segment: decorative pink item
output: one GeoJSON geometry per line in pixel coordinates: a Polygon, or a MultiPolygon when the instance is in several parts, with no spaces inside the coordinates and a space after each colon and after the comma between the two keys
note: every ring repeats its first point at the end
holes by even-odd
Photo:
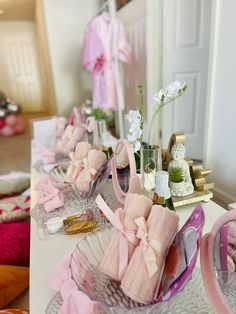
{"type": "Polygon", "coordinates": [[[202,235],[202,231],[204,224],[205,220],[205,216],[204,211],[199,203],[195,208],[192,213],[188,219],[179,231],[173,243],[172,244],[166,259],[164,273],[162,278],[161,291],[156,290],[156,297],[158,294],[158,302],[166,301],[181,291],[191,277],[195,266],[200,248],[201,241],[202,235]]]}
{"type": "Polygon", "coordinates": [[[14,135],[14,130],[11,126],[7,125],[5,125],[1,130],[1,134],[6,137],[10,137],[14,135]]]}
{"type": "Polygon", "coordinates": [[[117,34],[117,41],[118,57],[120,61],[129,63],[131,59],[130,45],[127,42],[123,26],[117,18],[112,24],[110,16],[108,13],[104,12],[103,14],[97,16],[89,25],[86,31],[83,46],[83,67],[93,75],[93,107],[111,108],[113,110],[117,110],[116,88],[115,79],[115,73],[114,50],[113,48],[114,44],[114,33],[117,34]]]}
{"type": "Polygon", "coordinates": [[[101,304],[97,302],[92,301],[85,293],[79,290],[75,282],[71,276],[71,254],[61,259],[54,268],[49,281],[51,288],[57,291],[60,291],[63,301],[63,303],[60,309],[59,314],[70,314],[74,313],[85,314],[97,314],[101,313],[100,308],[101,310],[101,304]]]}
{"type": "Polygon", "coordinates": [[[15,134],[20,134],[24,133],[25,129],[25,124],[24,120],[23,120],[19,118],[18,118],[15,125],[13,126],[15,134]]]}
{"type": "Polygon", "coordinates": [[[65,129],[68,122],[67,118],[63,117],[59,117],[57,118],[56,127],[56,134],[57,138],[60,138],[63,134],[65,129]]]}
{"type": "Polygon", "coordinates": [[[87,158],[84,158],[82,162],[82,167],[83,169],[78,176],[75,182],[76,189],[80,192],[88,192],[91,186],[91,184],[95,179],[100,169],[105,165],[106,161],[107,161],[106,156],[103,152],[95,150],[89,150],[88,153],[87,158]]]}
{"type": "Polygon", "coordinates": [[[56,159],[56,155],[55,151],[46,147],[40,147],[38,150],[38,152],[42,159],[44,165],[55,163],[56,159]]]}
{"type": "Polygon", "coordinates": [[[10,222],[5,224],[0,223],[0,246],[1,250],[0,259],[0,264],[3,265],[29,266],[30,238],[30,224],[26,222],[10,222]]]}
{"type": "Polygon", "coordinates": [[[66,155],[66,156],[75,149],[77,142],[79,142],[83,136],[84,134],[84,130],[81,126],[81,128],[68,125],[63,134],[61,138],[61,139],[58,140],[57,145],[57,150],[64,155],[66,155]]]}
{"type": "Polygon", "coordinates": [[[96,202],[102,212],[115,227],[117,231],[114,235],[104,255],[100,265],[100,270],[116,280],[120,280],[122,279],[128,265],[128,263],[135,249],[139,242],[136,236],[137,226],[135,222],[135,219],[140,216],[146,219],[149,215],[152,204],[152,201],[147,197],[143,195],[129,193],[126,198],[124,209],[118,208],[114,214],[106,204],[100,195],[96,198],[96,202]]]}
{"type": "Polygon", "coordinates": [[[14,126],[15,125],[17,121],[17,117],[15,115],[11,114],[12,115],[8,115],[5,120],[6,124],[6,125],[10,126],[14,126]]]}
{"type": "Polygon", "coordinates": [[[126,196],[129,193],[141,193],[141,190],[142,191],[140,178],[137,175],[136,170],[136,166],[133,149],[130,143],[125,139],[121,139],[119,140],[118,140],[114,149],[114,154],[112,160],[112,180],[113,186],[116,196],[118,200],[121,204],[124,204],[126,196]],[[119,182],[117,174],[117,155],[120,156],[120,151],[122,150],[123,159],[125,160],[125,165],[127,162],[127,158],[128,160],[130,175],[129,190],[125,193],[121,188],[119,184],[119,182]]]}
{"type": "Polygon", "coordinates": [[[80,142],[76,144],[75,152],[70,152],[69,156],[71,159],[71,161],[69,165],[67,170],[66,181],[70,183],[74,183],[80,173],[83,169],[82,163],[83,159],[87,157],[89,150],[93,149],[92,148],[92,146],[87,142],[80,142]]]}
{"type": "Polygon", "coordinates": [[[64,205],[64,198],[62,192],[59,191],[53,184],[49,177],[45,177],[36,185],[35,190],[40,191],[41,191],[41,195],[38,201],[38,203],[43,205],[46,212],[49,212],[54,210],[64,205]]]}
{"type": "Polygon", "coordinates": [[[99,137],[98,131],[98,127],[97,122],[96,122],[94,117],[88,117],[85,124],[83,124],[83,126],[85,131],[84,135],[88,142],[88,135],[91,134],[93,135],[93,148],[101,151],[102,147],[99,137]]]}
{"type": "Polygon", "coordinates": [[[69,124],[73,126],[76,126],[81,127],[83,125],[84,121],[84,115],[82,109],[78,107],[74,107],[76,108],[73,108],[73,110],[69,119],[69,124]]]}
{"type": "Polygon", "coordinates": [[[2,129],[6,124],[5,119],[0,119],[0,129],[2,129]]]}
{"type": "Polygon", "coordinates": [[[201,246],[200,255],[201,266],[202,276],[205,286],[209,300],[216,314],[222,314],[220,313],[229,314],[233,314],[233,311],[231,309],[222,292],[216,277],[214,261],[214,247],[217,236],[219,232],[223,225],[227,224],[227,223],[236,219],[236,210],[232,210],[227,212],[217,219],[215,223],[212,228],[211,232],[208,233],[203,237],[201,246]]]}
{"type": "Polygon", "coordinates": [[[159,288],[165,264],[165,258],[178,230],[178,224],[179,218],[177,214],[167,208],[161,207],[154,205],[149,216],[147,221],[142,217],[137,218],[135,221],[138,227],[137,237],[141,239],[139,246],[135,249],[121,283],[121,288],[127,296],[128,295],[133,300],[145,304],[150,304],[154,299],[156,290],[159,288]]]}

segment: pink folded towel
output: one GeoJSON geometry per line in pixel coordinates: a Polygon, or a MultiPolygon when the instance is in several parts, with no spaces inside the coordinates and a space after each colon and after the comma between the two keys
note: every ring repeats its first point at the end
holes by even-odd
{"type": "Polygon", "coordinates": [[[48,177],[44,177],[44,178],[40,180],[38,184],[36,185],[35,190],[41,192],[38,202],[38,203],[43,205],[46,212],[49,212],[54,210],[64,205],[64,199],[63,195],[53,184],[50,178],[48,177]]]}
{"type": "Polygon", "coordinates": [[[124,209],[118,208],[114,214],[99,195],[96,200],[99,207],[104,214],[110,221],[114,225],[117,230],[113,236],[107,248],[100,265],[100,270],[116,280],[121,280],[126,270],[129,261],[135,249],[139,242],[136,236],[137,226],[135,222],[136,218],[141,216],[146,219],[150,212],[152,205],[152,201],[146,196],[137,194],[129,193],[125,200],[124,209]]]}
{"type": "Polygon", "coordinates": [[[95,179],[98,174],[99,170],[105,165],[106,161],[107,161],[106,156],[103,152],[95,150],[90,150],[88,153],[87,158],[83,158],[82,165],[83,169],[82,170],[78,176],[75,182],[75,186],[78,191],[81,192],[89,192],[90,188],[91,188],[91,184],[95,179]]]}
{"type": "Polygon", "coordinates": [[[93,149],[92,148],[92,146],[87,142],[80,142],[76,144],[75,152],[70,152],[69,156],[71,159],[71,161],[68,167],[67,172],[66,178],[66,182],[73,183],[74,183],[80,173],[83,169],[82,162],[85,157],[87,157],[89,150],[93,149]]]}
{"type": "Polygon", "coordinates": [[[155,292],[158,291],[160,284],[165,264],[165,259],[169,249],[178,230],[178,224],[179,218],[177,214],[167,208],[161,207],[154,205],[149,216],[147,221],[142,217],[135,220],[138,226],[137,237],[141,239],[139,246],[135,250],[130,261],[121,283],[121,287],[125,294],[129,296],[133,300],[140,303],[147,304],[153,301],[155,296],[155,292]]]}

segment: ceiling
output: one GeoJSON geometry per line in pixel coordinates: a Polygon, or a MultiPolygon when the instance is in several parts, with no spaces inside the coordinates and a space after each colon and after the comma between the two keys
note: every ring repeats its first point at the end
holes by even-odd
{"type": "Polygon", "coordinates": [[[34,19],[35,5],[35,0],[0,0],[0,21],[30,21],[34,19]]]}

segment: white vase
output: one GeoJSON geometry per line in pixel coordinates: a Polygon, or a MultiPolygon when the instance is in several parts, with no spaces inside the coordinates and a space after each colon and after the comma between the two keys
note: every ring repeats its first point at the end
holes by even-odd
{"type": "Polygon", "coordinates": [[[184,181],[180,182],[174,182],[170,181],[170,186],[171,190],[174,190],[172,191],[177,192],[177,194],[185,189],[185,183],[184,181]]]}

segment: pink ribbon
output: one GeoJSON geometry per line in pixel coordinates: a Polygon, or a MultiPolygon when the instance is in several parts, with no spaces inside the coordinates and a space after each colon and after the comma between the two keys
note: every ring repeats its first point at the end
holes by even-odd
{"type": "Polygon", "coordinates": [[[100,303],[92,301],[86,294],[79,290],[75,282],[71,277],[70,265],[71,261],[71,255],[66,256],[60,261],[58,263],[54,269],[50,278],[50,286],[55,290],[60,291],[63,301],[62,306],[58,314],[71,314],[75,313],[80,314],[96,314],[100,312],[99,309],[100,303]]]}
{"type": "Polygon", "coordinates": [[[114,214],[111,209],[108,206],[103,199],[100,194],[96,197],[96,202],[100,209],[107,218],[112,224],[119,232],[119,278],[122,278],[125,271],[128,265],[128,241],[135,245],[136,247],[139,243],[139,241],[135,234],[135,232],[131,230],[126,230],[124,226],[125,211],[121,208],[118,208],[114,214]]]}
{"type": "Polygon", "coordinates": [[[71,152],[69,155],[69,156],[71,159],[67,172],[67,176],[69,181],[73,182],[77,179],[78,173],[79,168],[80,170],[80,165],[82,168],[82,160],[74,159],[75,152],[71,152]]]}
{"type": "Polygon", "coordinates": [[[148,272],[150,277],[151,277],[155,274],[158,269],[156,261],[156,253],[157,253],[161,256],[163,256],[163,251],[165,250],[165,246],[163,245],[161,241],[152,239],[149,238],[148,233],[146,222],[145,218],[144,217],[140,217],[136,219],[135,220],[135,224],[136,223],[138,227],[137,236],[142,241],[139,243],[143,245],[143,255],[148,272]]]}
{"type": "Polygon", "coordinates": [[[90,166],[88,162],[88,159],[86,158],[84,158],[82,164],[83,169],[84,167],[85,175],[85,180],[86,182],[90,182],[92,180],[92,176],[96,175],[97,171],[97,170],[90,166]]]}

